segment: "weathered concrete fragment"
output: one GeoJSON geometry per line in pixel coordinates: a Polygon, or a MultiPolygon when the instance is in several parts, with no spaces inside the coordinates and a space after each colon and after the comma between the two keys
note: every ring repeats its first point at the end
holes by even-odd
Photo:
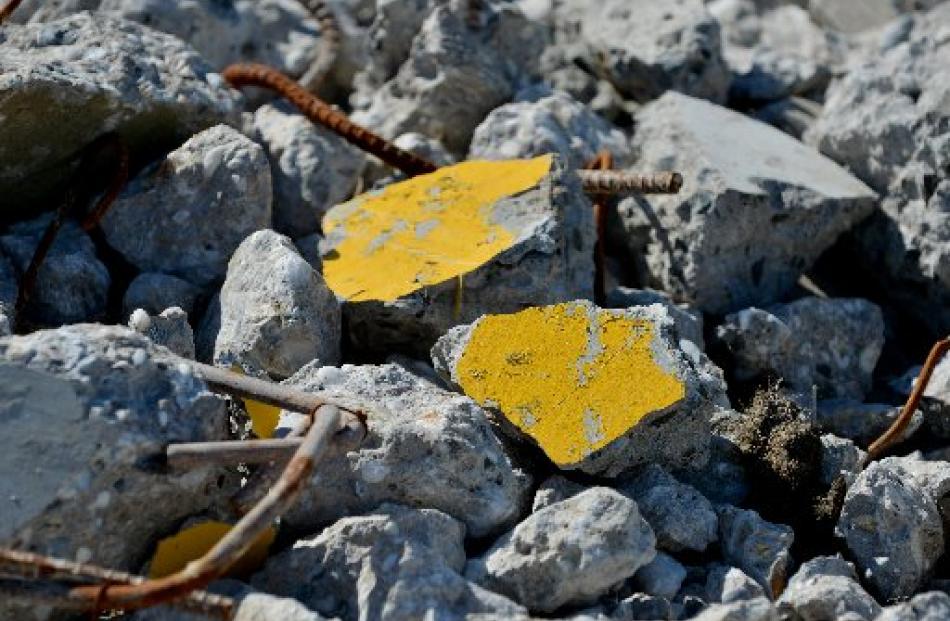
{"type": "Polygon", "coordinates": [[[561,468],[613,476],[650,461],[671,467],[701,468],[708,456],[708,420],[716,408],[728,406],[719,370],[695,349],[692,356],[680,349],[673,337],[673,321],[661,305],[603,311],[585,300],[552,306],[533,308],[511,315],[488,315],[469,325],[456,327],[437,343],[432,353],[436,369],[469,396],[498,414],[508,430],[531,439],[561,468]]]}
{"type": "Polygon", "coordinates": [[[129,319],[129,327],[148,338],[154,343],[165,347],[174,353],[185,358],[194,359],[195,355],[194,335],[188,320],[188,316],[183,309],[176,307],[171,307],[154,316],[142,309],[134,310],[129,319]]]}
{"type": "Polygon", "coordinates": [[[742,570],[760,584],[768,595],[772,595],[772,577],[777,576],[787,576],[792,560],[789,551],[794,539],[794,533],[790,527],[784,525],[770,523],[763,519],[754,511],[725,505],[718,508],[719,526],[719,536],[724,560],[742,570]]]}
{"type": "Polygon", "coordinates": [[[271,177],[267,160],[261,147],[230,127],[219,125],[196,134],[180,147],[133,179],[103,219],[102,229],[109,244],[140,270],[174,275],[205,288],[224,276],[232,253],[250,233],[270,226],[272,201],[271,177]]]}
{"type": "Polygon", "coordinates": [[[875,599],[862,588],[852,565],[840,557],[816,557],[803,564],[791,578],[777,603],[779,610],[790,612],[803,621],[823,621],[827,619],[839,619],[849,613],[868,620],[876,619],[881,610],[875,599]]]}
{"type": "Polygon", "coordinates": [[[390,351],[396,347],[423,352],[452,326],[469,322],[486,313],[515,311],[528,306],[591,296],[593,265],[594,228],[590,206],[575,175],[554,155],[534,159],[503,162],[469,161],[389,186],[378,192],[365,194],[330,210],[322,220],[325,236],[324,275],[330,288],[343,300],[351,340],[363,350],[390,351]]]}
{"type": "Polygon", "coordinates": [[[134,156],[149,156],[176,145],[195,132],[221,122],[236,123],[239,99],[192,49],[178,39],[127,21],[104,15],[83,12],[50,22],[5,27],[0,49],[0,133],[4,137],[0,146],[0,193],[4,198],[4,214],[23,213],[36,207],[36,201],[55,196],[70,171],[68,160],[96,137],[111,130],[118,131],[134,156]]]}
{"type": "Polygon", "coordinates": [[[623,241],[634,256],[643,256],[642,280],[711,313],[726,313],[753,305],[772,304],[788,293],[799,277],[836,238],[872,211],[875,198],[874,192],[823,156],[776,129],[716,105],[672,92],[644,107],[638,115],[635,142],[639,157],[637,167],[646,170],[679,170],[686,182],[678,195],[626,198],[617,208],[626,234],[623,241]]]}

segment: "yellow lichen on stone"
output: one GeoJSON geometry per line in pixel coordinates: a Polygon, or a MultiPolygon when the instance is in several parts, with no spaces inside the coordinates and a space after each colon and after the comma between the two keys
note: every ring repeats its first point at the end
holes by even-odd
{"type": "MultiPolygon", "coordinates": [[[[150,564],[149,578],[161,578],[181,570],[189,563],[201,557],[229,532],[232,525],[214,520],[193,525],[180,531],[176,534],[160,541],[150,564]]],[[[260,567],[266,559],[270,547],[276,536],[276,530],[272,527],[264,531],[241,558],[228,569],[228,575],[237,576],[248,575],[260,567]]]]}
{"type": "Polygon", "coordinates": [[[465,393],[480,403],[498,408],[509,421],[535,440],[553,462],[562,466],[572,465],[626,433],[648,414],[666,409],[685,398],[685,387],[682,381],[658,362],[653,351],[654,329],[650,321],[628,318],[619,313],[593,309],[575,302],[525,310],[516,314],[487,316],[477,324],[456,367],[457,380],[465,393]]]}
{"type": "Polygon", "coordinates": [[[551,169],[553,158],[548,155],[528,160],[498,161],[468,161],[388,186],[381,191],[362,195],[329,211],[323,219],[323,232],[329,237],[340,236],[343,240],[324,259],[324,276],[329,287],[338,295],[350,301],[393,301],[424,287],[455,279],[479,267],[513,244],[518,234],[496,221],[492,206],[500,199],[523,192],[537,185],[551,169]]]}

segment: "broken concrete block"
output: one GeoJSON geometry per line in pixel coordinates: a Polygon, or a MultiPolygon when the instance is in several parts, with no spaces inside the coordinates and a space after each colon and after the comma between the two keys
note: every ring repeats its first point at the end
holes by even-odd
{"type": "Polygon", "coordinates": [[[148,338],[154,343],[165,347],[180,356],[193,360],[195,356],[194,334],[188,320],[188,316],[183,309],[176,307],[170,307],[154,317],[142,309],[134,310],[129,319],[129,327],[148,338]]]}
{"type": "Polygon", "coordinates": [[[346,515],[369,511],[385,501],[438,509],[465,523],[469,537],[482,537],[511,525],[530,504],[531,480],[525,472],[515,468],[493,432],[486,413],[469,398],[446,391],[393,363],[379,366],[305,367],[285,383],[298,388],[323,394],[367,415],[368,434],[359,450],[322,461],[300,499],[284,517],[284,525],[296,532],[311,532],[346,515]]]}
{"type": "Polygon", "coordinates": [[[227,367],[237,364],[251,374],[264,373],[276,378],[287,378],[314,359],[325,365],[336,364],[340,359],[341,315],[339,303],[322,278],[298,252],[289,239],[270,230],[262,230],[254,233],[242,242],[231,258],[226,279],[220,293],[220,327],[215,339],[214,364],[227,367]]]}
{"type": "MultiPolygon", "coordinates": [[[[606,293],[605,308],[628,308],[634,306],[645,306],[653,304],[662,304],[667,310],[673,319],[680,339],[690,341],[701,351],[705,350],[702,313],[683,304],[676,304],[669,295],[659,291],[648,289],[635,289],[619,286],[606,293]]],[[[681,342],[681,347],[685,347],[681,342]]]]}
{"type": "Polygon", "coordinates": [[[546,507],[534,513],[501,538],[481,557],[469,561],[465,571],[466,577],[492,590],[507,595],[533,611],[550,612],[567,604],[588,604],[653,560],[655,553],[653,532],[639,514],[636,503],[610,488],[594,487],[568,499],[546,507]]]}
{"type": "Polygon", "coordinates": [[[728,505],[718,506],[719,526],[719,537],[724,560],[731,565],[739,568],[755,580],[768,594],[772,595],[772,578],[776,576],[787,576],[792,563],[789,551],[794,540],[794,533],[790,527],[780,524],[774,524],[762,519],[758,513],[752,510],[746,510],[728,505]]]}
{"type": "Polygon", "coordinates": [[[271,225],[272,194],[270,169],[262,148],[232,128],[220,124],[197,134],[132,180],[103,219],[101,226],[108,243],[140,270],[175,275],[201,287],[205,287],[224,277],[232,253],[249,234],[271,225]]]}
{"type": "Polygon", "coordinates": [[[794,615],[804,621],[817,621],[825,619],[839,619],[848,613],[856,614],[861,619],[877,619],[881,608],[871,595],[867,593],[858,581],[853,565],[840,557],[816,557],[803,564],[790,579],[786,588],[777,602],[777,607],[784,612],[794,615]]]}
{"type": "Polygon", "coordinates": [[[386,503],[366,515],[346,517],[326,528],[316,537],[297,541],[291,548],[271,558],[265,567],[253,577],[252,584],[263,591],[294,598],[319,613],[348,620],[402,620],[432,618],[449,621],[461,621],[478,614],[518,615],[526,612],[524,608],[467,580],[460,573],[465,566],[464,524],[435,509],[417,509],[386,503]]]}
{"type": "Polygon", "coordinates": [[[104,15],[83,12],[47,23],[5,26],[0,51],[0,188],[5,216],[33,212],[43,199],[57,196],[71,169],[63,163],[100,135],[111,130],[119,131],[134,157],[152,156],[176,145],[195,132],[221,122],[237,123],[239,98],[194,50],[178,39],[134,23],[104,15]]]}
{"type": "Polygon", "coordinates": [[[343,302],[351,341],[362,350],[391,352],[395,348],[424,352],[450,327],[472,321],[484,313],[516,311],[529,306],[592,296],[594,229],[591,207],[576,177],[556,155],[525,160],[495,162],[468,161],[371,192],[331,209],[322,220],[325,235],[324,276],[329,286],[343,302]]]}
{"type": "Polygon", "coordinates": [[[170,361],[167,351],[152,344],[148,339],[126,328],[83,324],[0,339],[0,495],[4,500],[0,525],[0,545],[136,572],[157,539],[176,529],[185,518],[207,510],[222,498],[221,481],[226,471],[212,466],[194,468],[183,473],[167,472],[161,467],[167,443],[228,440],[228,416],[223,400],[209,393],[188,367],[170,361]]]}
{"type": "Polygon", "coordinates": [[[465,393],[494,412],[508,432],[535,442],[558,467],[611,477],[650,461],[670,467],[702,468],[708,457],[709,434],[708,421],[715,408],[728,406],[719,370],[694,347],[694,358],[680,348],[674,337],[673,320],[661,305],[603,311],[585,300],[531,309],[508,315],[487,315],[472,324],[451,329],[433,348],[432,356],[436,369],[465,393]]]}
{"type": "Polygon", "coordinates": [[[642,280],[692,304],[704,312],[722,314],[750,306],[774,303],[791,290],[798,278],[837,237],[872,211],[876,195],[866,186],[820,154],[774,128],[727,109],[671,91],[643,108],[637,118],[636,146],[639,150],[638,169],[680,170],[685,180],[683,189],[676,195],[625,198],[617,210],[627,236],[622,239],[632,254],[643,257],[642,280]]]}

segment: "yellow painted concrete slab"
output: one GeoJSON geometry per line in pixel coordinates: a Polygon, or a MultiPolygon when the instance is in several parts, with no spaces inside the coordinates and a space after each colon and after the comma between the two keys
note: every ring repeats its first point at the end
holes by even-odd
{"type": "MultiPolygon", "coordinates": [[[[181,570],[189,563],[201,557],[229,532],[233,525],[216,521],[209,521],[193,525],[180,531],[176,534],[160,541],[150,564],[149,578],[161,578],[181,570]]],[[[270,547],[276,536],[276,530],[272,527],[264,531],[241,558],[229,568],[228,575],[239,576],[248,575],[260,567],[266,559],[270,547]]]]}
{"type": "Polygon", "coordinates": [[[509,230],[495,218],[493,205],[503,198],[521,193],[537,185],[551,170],[553,157],[547,155],[528,160],[498,161],[468,161],[391,185],[378,192],[365,194],[332,209],[323,217],[323,230],[326,237],[343,239],[324,259],[324,278],[331,289],[339,296],[351,301],[393,301],[424,287],[455,279],[474,270],[513,245],[518,232],[509,230]]]}
{"type": "Polygon", "coordinates": [[[509,421],[534,440],[555,463],[561,466],[572,465],[626,433],[650,413],[664,410],[685,398],[686,388],[683,382],[654,358],[654,326],[649,320],[626,317],[622,311],[611,311],[576,303],[567,303],[531,309],[514,314],[485,316],[475,327],[456,368],[457,380],[465,393],[480,403],[497,408],[509,421]]]}

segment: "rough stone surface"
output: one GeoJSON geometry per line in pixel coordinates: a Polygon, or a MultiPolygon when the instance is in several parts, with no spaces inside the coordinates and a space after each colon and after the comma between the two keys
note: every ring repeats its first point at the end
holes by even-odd
{"type": "Polygon", "coordinates": [[[469,399],[440,389],[396,364],[377,366],[305,367],[286,383],[308,391],[320,391],[367,414],[368,433],[359,450],[324,461],[311,479],[311,485],[284,519],[287,526],[298,531],[310,532],[343,516],[358,514],[388,501],[441,510],[466,524],[468,536],[482,537],[514,523],[530,502],[530,478],[522,471],[515,469],[492,430],[485,412],[469,399]]]}
{"type": "MultiPolygon", "coordinates": [[[[867,446],[881,435],[889,427],[900,412],[900,407],[888,404],[866,403],[846,399],[844,400],[823,400],[818,402],[816,422],[823,430],[853,441],[862,446],[867,446]]],[[[923,413],[918,410],[913,415],[906,433],[907,438],[919,429],[924,419],[923,413]]]]}
{"type": "Polygon", "coordinates": [[[884,323],[882,313],[876,305],[862,299],[806,297],[791,303],[771,306],[764,310],[753,308],[728,316],[716,331],[717,337],[728,349],[733,358],[735,377],[740,381],[764,378],[780,379],[784,388],[810,396],[815,388],[818,398],[846,398],[861,400],[871,386],[872,374],[884,344],[884,323]]]}
{"type": "Polygon", "coordinates": [[[0,426],[4,427],[0,439],[0,492],[5,502],[0,531],[2,545],[136,572],[156,540],[172,531],[187,517],[207,509],[218,498],[221,469],[210,467],[192,469],[185,473],[164,472],[154,466],[168,443],[223,440],[228,438],[227,415],[223,401],[209,393],[187,366],[178,366],[161,358],[164,354],[146,338],[125,328],[82,324],[0,339],[0,426]]]}
{"type": "Polygon", "coordinates": [[[150,155],[179,143],[193,133],[220,122],[236,122],[239,101],[235,92],[224,87],[221,78],[190,48],[177,39],[124,20],[84,12],[51,22],[5,27],[0,49],[0,131],[5,138],[0,146],[0,195],[4,196],[4,213],[23,212],[35,207],[35,200],[55,196],[70,169],[63,163],[98,136],[110,130],[118,131],[134,156],[150,155]]]}
{"type": "Polygon", "coordinates": [[[683,468],[675,471],[677,478],[693,486],[712,502],[736,505],[741,505],[748,495],[750,486],[749,477],[745,467],[745,460],[736,442],[735,423],[742,417],[734,410],[720,410],[711,417],[710,457],[707,465],[699,470],[683,468]]]}
{"type": "Polygon", "coordinates": [[[821,481],[823,485],[830,487],[838,476],[843,476],[849,486],[861,470],[861,466],[867,454],[850,440],[838,437],[832,434],[824,434],[820,437],[823,448],[821,463],[821,481]]]}
{"type": "Polygon", "coordinates": [[[641,620],[650,621],[673,619],[670,602],[664,598],[651,596],[641,593],[637,593],[620,601],[612,611],[609,617],[612,621],[632,621],[641,620]]]}
{"type": "Polygon", "coordinates": [[[794,539],[794,533],[788,526],[766,522],[754,511],[724,505],[717,508],[719,520],[719,538],[724,561],[739,568],[759,583],[765,591],[767,595],[771,595],[771,578],[776,575],[787,575],[791,562],[789,551],[794,539]]]}
{"type": "Polygon", "coordinates": [[[748,307],[776,302],[791,290],[798,278],[837,237],[871,212],[875,199],[874,192],[831,161],[778,130],[711,103],[671,92],[643,108],[637,116],[636,144],[639,170],[678,170],[684,175],[684,188],[676,195],[624,199],[617,208],[625,235],[622,241],[634,257],[641,257],[642,281],[674,294],[675,299],[689,302],[705,312],[722,314],[748,307]]]}
{"type": "Polygon", "coordinates": [[[555,474],[542,481],[535,494],[532,506],[532,512],[535,512],[553,504],[567,499],[580,493],[586,489],[585,485],[570,480],[560,475],[555,474]]]}
{"type": "Polygon", "coordinates": [[[153,343],[166,347],[174,353],[185,358],[194,359],[195,355],[194,335],[188,320],[188,315],[183,309],[176,307],[170,307],[156,316],[152,316],[142,309],[134,310],[129,319],[129,327],[150,339],[153,343]]]}
{"type": "Polygon", "coordinates": [[[765,596],[765,592],[759,584],[739,568],[726,565],[716,564],[708,569],[706,576],[705,589],[706,599],[711,602],[727,604],[740,601],[755,599],[765,596]]]}
{"type": "Polygon", "coordinates": [[[589,604],[609,588],[628,577],[653,559],[655,539],[649,526],[641,517],[634,502],[609,488],[594,487],[564,501],[549,506],[534,513],[501,538],[481,557],[471,560],[466,569],[466,576],[489,589],[507,595],[533,611],[550,612],[566,604],[589,604]]]}
{"type": "MultiPolygon", "coordinates": [[[[108,292],[111,280],[107,268],[97,257],[94,243],[75,221],[67,220],[60,230],[39,271],[32,297],[24,309],[22,319],[45,327],[101,319],[105,316],[108,292]]],[[[51,215],[47,214],[35,219],[13,225],[0,240],[0,246],[21,277],[28,268],[37,247],[51,219],[51,215]]]]}
{"type": "Polygon", "coordinates": [[[522,438],[525,433],[560,467],[611,477],[650,461],[667,467],[700,469],[707,462],[709,441],[708,420],[716,409],[729,406],[719,371],[699,350],[683,351],[674,337],[673,321],[662,305],[603,311],[585,300],[562,305],[532,309],[516,315],[483,317],[473,324],[452,329],[432,348],[433,363],[439,373],[511,424],[503,427],[522,438]],[[633,405],[615,386],[641,381],[653,389],[633,405]],[[613,361],[614,376],[608,368],[586,376],[585,365],[598,365],[605,355],[613,361]],[[624,340],[631,330],[642,336],[636,342],[624,340]],[[551,344],[560,341],[561,349],[551,349],[551,344]]]}
{"type": "Polygon", "coordinates": [[[657,540],[657,548],[670,552],[692,551],[701,552],[717,539],[718,521],[712,504],[694,488],[678,481],[657,465],[651,463],[634,477],[619,482],[619,490],[636,501],[641,513],[653,529],[657,540]]]}
{"type": "Polygon", "coordinates": [[[647,564],[639,568],[632,578],[632,585],[640,592],[659,597],[671,599],[678,593],[687,573],[686,568],[674,558],[664,552],[658,552],[653,560],[647,564]]]}
{"type": "Polygon", "coordinates": [[[127,316],[137,309],[142,309],[153,315],[157,314],[168,308],[176,306],[181,308],[190,315],[194,313],[197,301],[201,293],[201,289],[183,279],[166,274],[145,272],[135,277],[129,285],[123,298],[123,313],[127,316]]]}
{"type": "Polygon", "coordinates": [[[537,62],[544,45],[544,33],[527,20],[515,6],[505,3],[483,3],[481,10],[485,15],[479,28],[471,28],[466,22],[466,8],[459,2],[437,6],[426,18],[412,43],[408,59],[399,69],[395,76],[370,96],[363,97],[367,105],[353,113],[353,120],[390,138],[412,131],[438,139],[452,152],[458,155],[467,152],[473,131],[491,110],[511,99],[521,82],[538,73],[537,62]]]}
{"type": "Polygon", "coordinates": [[[440,511],[429,509],[412,509],[401,505],[384,504],[368,515],[343,518],[325,529],[315,538],[297,541],[292,548],[274,556],[252,580],[254,587],[271,593],[292,597],[320,613],[339,617],[344,620],[402,620],[432,618],[463,621],[471,614],[490,613],[509,615],[525,614],[523,608],[501,596],[471,583],[459,574],[465,566],[464,525],[440,511]]]}
{"type": "MultiPolygon", "coordinates": [[[[267,594],[250,591],[246,586],[235,593],[226,593],[237,601],[231,621],[325,621],[327,618],[309,609],[295,599],[277,597],[267,594]]],[[[206,621],[208,617],[197,613],[188,613],[179,608],[168,606],[157,606],[137,611],[126,617],[132,621],[206,621]]]]}
{"type": "Polygon", "coordinates": [[[698,615],[691,617],[692,621],[778,621],[779,617],[775,609],[766,597],[753,599],[724,604],[713,604],[701,611],[698,615]]]}
{"type": "Polygon", "coordinates": [[[220,294],[221,326],[215,341],[214,362],[223,366],[239,365],[252,374],[263,372],[275,378],[287,378],[312,360],[318,360],[325,365],[335,364],[340,360],[341,314],[339,303],[322,278],[297,251],[289,239],[270,230],[263,230],[252,234],[238,247],[230,261],[226,278],[220,294]]]}
{"type": "Polygon", "coordinates": [[[224,277],[232,253],[248,234],[271,225],[272,190],[269,168],[262,148],[230,127],[221,125],[198,133],[161,161],[151,166],[132,180],[103,219],[102,228],[109,244],[140,270],[176,275],[202,288],[224,277]]]}
{"type": "Polygon", "coordinates": [[[950,595],[939,591],[933,591],[917,595],[908,601],[885,608],[875,621],[938,621],[950,617],[950,595]]]}
{"type": "Polygon", "coordinates": [[[701,0],[673,0],[659,4],[648,0],[609,0],[589,4],[581,26],[581,36],[590,48],[589,63],[624,96],[639,101],[654,99],[670,88],[698,97],[723,102],[728,89],[729,75],[721,54],[720,29],[717,21],[708,13],[701,0]]]}
{"type": "Polygon", "coordinates": [[[939,511],[935,502],[917,482],[889,463],[875,462],[862,472],[849,489],[844,501],[838,528],[865,581],[884,599],[911,596],[929,575],[934,565],[944,551],[943,528],[939,511]]]}
{"type": "Polygon", "coordinates": [[[487,313],[513,312],[526,307],[592,297],[594,229],[591,207],[576,177],[557,156],[517,162],[468,162],[388,187],[383,192],[363,195],[331,210],[324,219],[325,244],[324,275],[337,296],[347,299],[344,308],[350,340],[362,350],[391,352],[396,348],[423,355],[450,327],[470,322],[487,313]],[[439,194],[444,210],[431,209],[432,192],[439,194]],[[458,245],[460,237],[484,239],[486,243],[458,245]]]}
{"type": "Polygon", "coordinates": [[[849,239],[848,249],[880,286],[881,291],[922,324],[942,337],[950,328],[950,220],[947,215],[950,208],[950,133],[947,129],[950,118],[946,104],[950,86],[941,77],[950,61],[950,40],[946,35],[946,25],[950,17],[950,4],[943,3],[930,12],[908,20],[899,35],[829,88],[823,111],[805,138],[884,196],[880,210],[849,239]]]}
{"type": "Polygon", "coordinates": [[[343,201],[351,195],[364,165],[365,156],[332,131],[312,122],[285,103],[263,105],[254,112],[254,128],[270,162],[274,199],[273,216],[275,229],[279,232],[295,238],[317,232],[321,218],[327,209],[343,201]]]}
{"type": "Polygon", "coordinates": [[[862,0],[859,4],[848,0],[809,0],[808,5],[809,11],[818,23],[830,29],[848,33],[853,33],[870,30],[885,25],[904,13],[914,10],[927,10],[939,4],[944,0],[862,0]]]}
{"type": "Polygon", "coordinates": [[[777,603],[779,610],[790,610],[803,621],[822,621],[828,619],[838,619],[848,613],[856,614],[861,618],[869,620],[876,619],[881,610],[874,598],[865,591],[859,583],[852,565],[839,557],[817,557],[803,564],[791,578],[777,603]]]}
{"type": "Polygon", "coordinates": [[[498,107],[475,129],[468,157],[472,159],[510,159],[532,157],[553,152],[560,154],[569,165],[575,168],[581,168],[601,151],[605,150],[613,154],[615,167],[624,168],[630,161],[630,145],[624,134],[591,111],[588,107],[561,91],[555,91],[530,101],[520,101],[498,107]]]}
{"type": "Polygon", "coordinates": [[[673,319],[681,340],[680,345],[684,350],[687,346],[682,343],[683,339],[691,342],[702,351],[706,349],[703,334],[703,314],[685,305],[678,305],[666,294],[662,292],[648,289],[634,289],[626,287],[616,287],[607,293],[605,304],[607,308],[628,308],[632,306],[644,306],[658,303],[664,305],[673,319]]]}

